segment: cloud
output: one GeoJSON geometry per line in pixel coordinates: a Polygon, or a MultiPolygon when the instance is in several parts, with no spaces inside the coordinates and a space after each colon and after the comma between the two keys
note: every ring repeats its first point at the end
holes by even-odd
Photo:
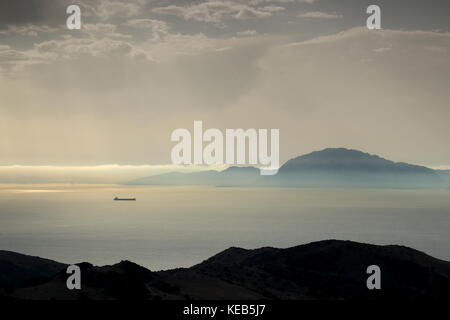
{"type": "Polygon", "coordinates": [[[374,52],[381,53],[387,52],[391,50],[391,48],[387,47],[383,47],[385,48],[379,48],[373,49],[374,52]]]}
{"type": "Polygon", "coordinates": [[[65,9],[71,1],[69,0],[60,0],[56,1],[52,0],[2,0],[0,3],[0,29],[6,28],[10,25],[18,26],[27,25],[43,25],[43,24],[52,26],[63,23],[65,16],[65,9]]]}
{"type": "Polygon", "coordinates": [[[0,82],[0,94],[3,104],[8,106],[0,119],[0,147],[3,155],[0,163],[39,164],[97,164],[114,162],[121,164],[166,163],[170,161],[170,133],[174,128],[189,126],[196,117],[206,120],[217,111],[222,110],[250,89],[258,72],[257,61],[276,40],[269,37],[233,38],[214,39],[201,34],[193,35],[170,34],[160,41],[148,41],[138,44],[122,40],[85,38],[74,38],[45,41],[35,45],[34,55],[48,58],[39,63],[29,67],[12,79],[0,82]],[[133,57],[133,52],[139,50],[153,56],[157,62],[133,57]]]}
{"type": "Polygon", "coordinates": [[[255,30],[243,30],[245,31],[241,31],[237,32],[237,35],[242,36],[253,36],[257,34],[257,31],[255,30]]]}
{"type": "Polygon", "coordinates": [[[92,17],[93,16],[100,18],[102,20],[106,20],[112,18],[123,18],[121,19],[130,18],[139,15],[141,12],[143,2],[134,0],[130,1],[108,0],[95,0],[93,1],[80,3],[84,15],[92,17]]]}
{"type": "Polygon", "coordinates": [[[268,127],[280,128],[283,146],[281,150],[283,159],[330,146],[341,146],[370,151],[391,159],[422,164],[450,163],[450,150],[442,147],[450,134],[450,129],[446,123],[450,115],[448,105],[450,94],[446,86],[450,81],[450,33],[418,31],[384,30],[376,33],[362,27],[297,43],[292,43],[272,48],[257,62],[261,71],[249,91],[234,106],[235,113],[239,113],[239,126],[268,127]],[[438,51],[427,48],[432,44],[442,49],[438,51]],[[380,52],[379,48],[391,48],[380,52]],[[253,117],[259,113],[258,121],[253,117]]]}
{"type": "Polygon", "coordinates": [[[73,59],[85,56],[104,58],[123,57],[134,57],[135,53],[135,49],[132,44],[124,41],[107,38],[97,39],[99,38],[68,38],[70,39],[58,40],[52,40],[43,42],[35,45],[35,50],[40,53],[44,54],[49,53],[53,54],[54,59],[73,59]]]}
{"type": "Polygon", "coordinates": [[[312,4],[319,1],[320,0],[234,0],[240,2],[245,2],[253,4],[270,3],[305,3],[312,4]]]}
{"type": "Polygon", "coordinates": [[[11,35],[18,34],[24,36],[36,37],[41,33],[49,33],[58,31],[58,29],[57,28],[53,28],[46,25],[38,25],[28,24],[26,25],[11,25],[7,26],[7,28],[3,30],[0,30],[0,34],[11,35]]]}
{"type": "Polygon", "coordinates": [[[86,166],[40,166],[20,165],[0,166],[0,181],[3,183],[14,183],[18,184],[23,183],[123,183],[134,179],[176,171],[179,172],[195,172],[209,170],[221,170],[226,168],[226,166],[193,166],[169,165],[128,165],[106,164],[108,165],[86,166]]]}
{"type": "Polygon", "coordinates": [[[93,38],[106,38],[104,37],[113,38],[117,38],[128,39],[132,38],[132,36],[128,34],[126,34],[120,33],[116,31],[117,29],[116,25],[110,24],[101,23],[97,23],[95,24],[84,24],[82,30],[85,33],[90,37],[93,38]]]}
{"type": "Polygon", "coordinates": [[[450,165],[439,165],[435,166],[431,166],[432,169],[439,170],[450,170],[450,165]]]}
{"type": "Polygon", "coordinates": [[[279,6],[267,6],[261,7],[248,5],[244,3],[233,1],[223,1],[213,0],[184,6],[172,5],[162,7],[154,8],[152,12],[162,15],[171,15],[180,17],[186,20],[192,20],[211,23],[220,24],[229,19],[261,19],[270,17],[275,13],[284,10],[284,8],[279,6]]]}
{"type": "Polygon", "coordinates": [[[125,25],[136,28],[141,29],[150,29],[152,30],[156,28],[156,29],[163,30],[166,34],[168,31],[168,26],[166,22],[160,20],[150,19],[134,19],[125,23],[125,25]]]}
{"type": "Polygon", "coordinates": [[[314,12],[309,12],[298,14],[298,17],[304,18],[323,19],[339,19],[343,17],[344,16],[334,13],[329,13],[317,11],[312,11],[314,12]]]}
{"type": "Polygon", "coordinates": [[[7,45],[0,45],[0,63],[3,63],[12,64],[16,61],[21,60],[26,60],[27,58],[26,54],[23,53],[23,52],[11,49],[11,47],[7,45]]]}
{"type": "Polygon", "coordinates": [[[0,45],[0,79],[3,77],[8,77],[14,74],[22,68],[25,63],[29,62],[30,58],[26,53],[16,50],[12,49],[9,45],[0,45]]]}
{"type": "Polygon", "coordinates": [[[150,31],[152,35],[154,40],[159,40],[164,36],[168,34],[170,29],[168,25],[165,21],[153,19],[132,19],[123,24],[125,25],[132,28],[141,29],[146,29],[150,31]]]}
{"type": "MultiPolygon", "coordinates": [[[[125,18],[117,23],[90,23],[80,32],[44,41],[34,38],[30,48],[25,49],[8,45],[0,45],[0,94],[3,106],[0,119],[0,147],[3,163],[73,164],[128,163],[136,164],[170,162],[171,130],[181,127],[189,128],[194,120],[204,120],[205,126],[219,128],[280,128],[282,159],[323,147],[340,146],[366,150],[389,158],[426,164],[450,163],[450,151],[445,147],[450,132],[445,120],[450,116],[448,107],[450,74],[450,37],[448,33],[417,31],[383,30],[373,32],[361,27],[300,42],[291,43],[288,37],[262,34],[239,22],[240,34],[234,30],[216,37],[201,32],[181,33],[176,28],[185,25],[184,21],[173,22],[170,29],[164,21],[146,18],[125,18]],[[134,36],[129,38],[113,36],[123,32],[134,36]],[[153,37],[140,37],[147,32],[153,37]],[[4,77],[14,72],[14,77],[4,77]]],[[[224,12],[217,21],[239,18],[224,12]]]]}
{"type": "Polygon", "coordinates": [[[97,11],[100,16],[105,18],[114,17],[118,17],[129,18],[138,15],[140,11],[140,5],[133,3],[126,3],[118,1],[113,1],[107,0],[109,1],[102,1],[100,5],[97,7],[97,11]]]}

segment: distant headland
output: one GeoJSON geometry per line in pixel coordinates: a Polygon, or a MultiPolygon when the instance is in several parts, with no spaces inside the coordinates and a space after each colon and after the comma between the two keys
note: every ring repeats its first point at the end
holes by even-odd
{"type": "Polygon", "coordinates": [[[441,170],[435,170],[422,166],[388,160],[378,156],[356,150],[341,148],[329,148],[296,157],[289,160],[280,167],[277,175],[271,176],[260,176],[257,167],[231,167],[222,171],[213,170],[190,173],[173,172],[141,178],[126,182],[127,185],[197,185],[230,186],[279,187],[367,187],[390,188],[441,188],[450,186],[450,172],[441,170]]]}

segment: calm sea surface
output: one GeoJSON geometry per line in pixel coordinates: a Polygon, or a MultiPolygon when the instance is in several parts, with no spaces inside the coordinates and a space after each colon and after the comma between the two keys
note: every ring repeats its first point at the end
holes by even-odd
{"type": "Polygon", "coordinates": [[[399,244],[409,246],[445,260],[450,260],[450,190],[309,189],[225,188],[203,187],[135,187],[111,185],[0,185],[0,249],[35,255],[68,263],[88,261],[98,265],[111,264],[127,259],[154,270],[191,266],[231,246],[254,248],[264,246],[287,247],[325,239],[344,239],[379,244],[399,244]],[[137,202],[123,202],[111,200],[115,197],[137,197],[137,202]]]}

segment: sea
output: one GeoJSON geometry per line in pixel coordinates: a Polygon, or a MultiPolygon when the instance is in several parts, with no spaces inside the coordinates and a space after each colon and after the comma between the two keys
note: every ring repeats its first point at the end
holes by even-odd
{"type": "Polygon", "coordinates": [[[418,190],[370,189],[256,188],[165,186],[82,185],[73,184],[23,185],[1,184],[0,189],[0,250],[8,250],[67,263],[90,262],[96,265],[109,265],[125,260],[129,260],[155,271],[180,267],[190,267],[232,246],[252,249],[266,246],[284,248],[327,239],[349,240],[381,245],[404,245],[424,252],[439,259],[450,260],[450,189],[418,190]],[[124,198],[131,197],[137,201],[113,201],[114,197],[124,198]]]}

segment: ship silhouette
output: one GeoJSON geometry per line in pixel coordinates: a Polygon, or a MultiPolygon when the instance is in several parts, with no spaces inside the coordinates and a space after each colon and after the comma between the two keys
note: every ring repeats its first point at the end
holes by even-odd
{"type": "Polygon", "coordinates": [[[136,201],[136,198],[122,198],[116,197],[112,200],[117,201],[136,201]]]}

